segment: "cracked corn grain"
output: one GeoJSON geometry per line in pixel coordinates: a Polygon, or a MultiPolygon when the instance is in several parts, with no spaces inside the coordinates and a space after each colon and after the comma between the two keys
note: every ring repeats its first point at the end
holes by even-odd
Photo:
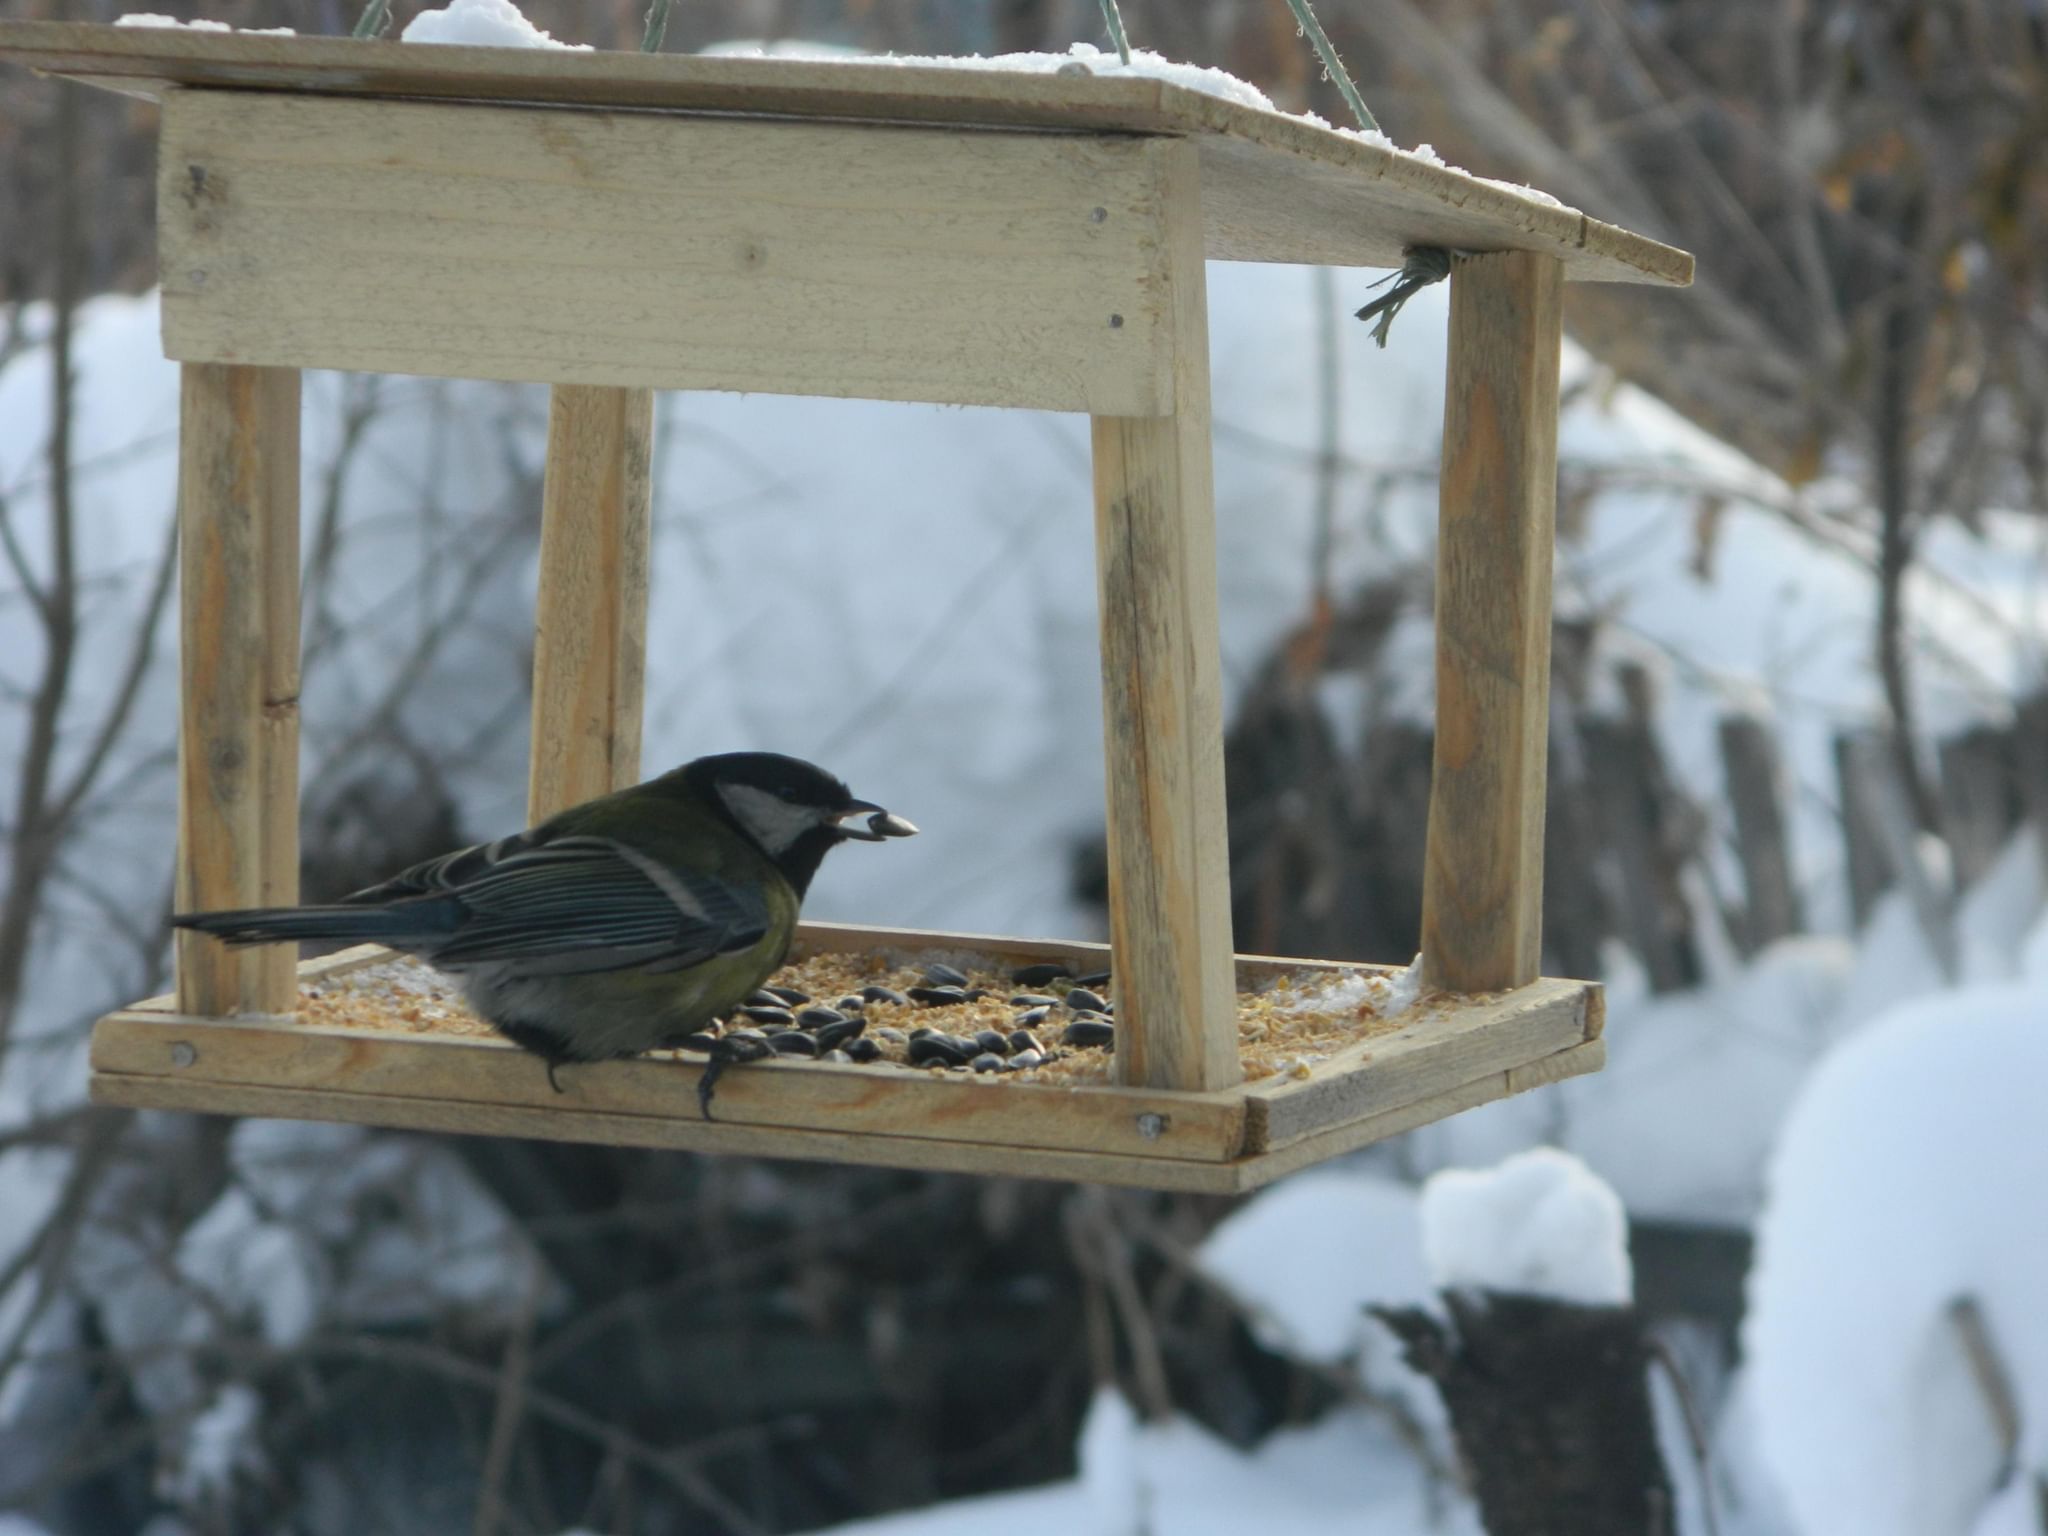
{"type": "MultiPolygon", "coordinates": [[[[922,986],[931,957],[908,956],[905,964],[882,954],[821,954],[793,963],[777,973],[771,984],[796,988],[812,997],[840,997],[886,986],[904,1001],[873,999],[865,1003],[866,1036],[880,1048],[877,1062],[907,1067],[907,1043],[899,1037],[925,1026],[970,1039],[983,1030],[1009,1033],[1019,1010],[1009,1004],[1011,961],[947,952],[948,959],[989,995],[971,1001],[931,1006],[907,1000],[910,987],[922,986]]],[[[1303,970],[1284,975],[1274,986],[1239,997],[1240,1059],[1246,1080],[1302,1075],[1349,1045],[1392,1029],[1398,1016],[1382,1016],[1377,1004],[1392,992],[1389,979],[1376,972],[1303,970]]],[[[301,986],[299,1018],[316,1027],[379,1030],[415,1036],[494,1037],[495,1031],[469,1010],[456,983],[414,960],[394,957],[301,986]]],[[[975,1075],[976,1080],[1064,1085],[1108,1084],[1114,1052],[1103,1048],[1058,1048],[1035,1065],[975,1075]]],[[[686,1061],[704,1059],[665,1051],[686,1061]]]]}

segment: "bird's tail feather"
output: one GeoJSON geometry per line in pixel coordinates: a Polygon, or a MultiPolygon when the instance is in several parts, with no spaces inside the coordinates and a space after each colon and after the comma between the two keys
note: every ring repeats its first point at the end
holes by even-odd
{"type": "Polygon", "coordinates": [[[182,914],[171,918],[173,926],[204,932],[233,945],[305,941],[340,941],[396,943],[419,936],[417,925],[378,907],[317,906],[311,907],[242,909],[182,914]]]}

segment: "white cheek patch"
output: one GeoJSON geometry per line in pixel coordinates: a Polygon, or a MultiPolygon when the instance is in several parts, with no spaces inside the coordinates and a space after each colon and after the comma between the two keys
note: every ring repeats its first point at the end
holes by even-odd
{"type": "Polygon", "coordinates": [[[768,792],[751,785],[721,785],[718,791],[732,813],[771,857],[781,855],[800,837],[822,824],[816,808],[793,805],[768,792]]]}

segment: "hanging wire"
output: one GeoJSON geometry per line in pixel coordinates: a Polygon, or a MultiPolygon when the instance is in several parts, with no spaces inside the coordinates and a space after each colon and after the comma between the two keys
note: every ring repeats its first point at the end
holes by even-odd
{"type": "Polygon", "coordinates": [[[1108,31],[1118,53],[1121,62],[1125,67],[1131,64],[1131,55],[1126,33],[1117,0],[1100,0],[1101,8],[1108,31]]]}
{"type": "Polygon", "coordinates": [[[1370,132],[1378,131],[1379,125],[1363,100],[1347,70],[1339,58],[1334,47],[1314,15],[1309,0],[1286,0],[1302,31],[1306,34],[1320,58],[1327,75],[1334,81],[1362,128],[1370,132]]]}
{"type": "Polygon", "coordinates": [[[1389,329],[1399,311],[1415,293],[1448,277],[1452,264],[1452,252],[1440,247],[1411,247],[1404,251],[1403,267],[1372,285],[1376,287],[1392,284],[1388,291],[1358,310],[1355,317],[1364,322],[1378,316],[1378,323],[1373,329],[1373,338],[1382,349],[1386,346],[1389,329]]]}
{"type": "MultiPolygon", "coordinates": [[[[1406,302],[1423,288],[1448,278],[1452,264],[1452,252],[1440,247],[1411,247],[1404,251],[1403,267],[1372,286],[1392,285],[1387,291],[1358,310],[1355,315],[1362,321],[1378,320],[1372,332],[1376,344],[1384,350],[1392,323],[1406,302]]],[[[1286,0],[1304,34],[1308,37],[1322,61],[1327,76],[1333,80],[1364,130],[1378,133],[1379,127],[1312,10],[1309,0],[1286,0]]]]}
{"type": "Polygon", "coordinates": [[[390,0],[368,0],[351,33],[353,39],[374,39],[380,37],[388,27],[390,19],[390,0]]]}
{"type": "Polygon", "coordinates": [[[646,15],[640,50],[645,53],[659,52],[662,46],[673,0],[650,0],[646,15]]]}

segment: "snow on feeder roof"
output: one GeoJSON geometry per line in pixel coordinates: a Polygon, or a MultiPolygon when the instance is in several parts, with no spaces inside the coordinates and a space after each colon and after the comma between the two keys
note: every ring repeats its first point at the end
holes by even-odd
{"type": "Polygon", "coordinates": [[[1111,871],[1110,946],[806,925],[796,961],[883,974],[939,956],[997,977],[1036,961],[1113,974],[1115,1058],[1100,1072],[955,1073],[781,1060],[726,1075],[716,1124],[696,1117],[697,1063],[657,1056],[575,1070],[557,1098],[531,1060],[388,987],[380,1017],[335,1012],[382,952],[310,962],[181,934],[177,993],[109,1016],[95,1031],[93,1093],[102,1102],[1229,1191],[1522,1089],[1600,1066],[1599,987],[1537,978],[1561,285],[1568,280],[1688,283],[1686,253],[1364,136],[1151,76],[388,43],[160,28],[0,22],[0,58],[160,100],[159,259],[166,354],[185,364],[181,434],[182,688],[179,908],[289,904],[297,894],[298,370],[316,366],[553,384],[541,542],[530,807],[534,818],[638,779],[653,389],[722,389],[1082,411],[1093,418],[1111,871]],[[1224,825],[1204,266],[1206,258],[1395,267],[1418,245],[1455,251],[1438,582],[1438,715],[1419,1002],[1389,972],[1233,956],[1224,825]]]}

